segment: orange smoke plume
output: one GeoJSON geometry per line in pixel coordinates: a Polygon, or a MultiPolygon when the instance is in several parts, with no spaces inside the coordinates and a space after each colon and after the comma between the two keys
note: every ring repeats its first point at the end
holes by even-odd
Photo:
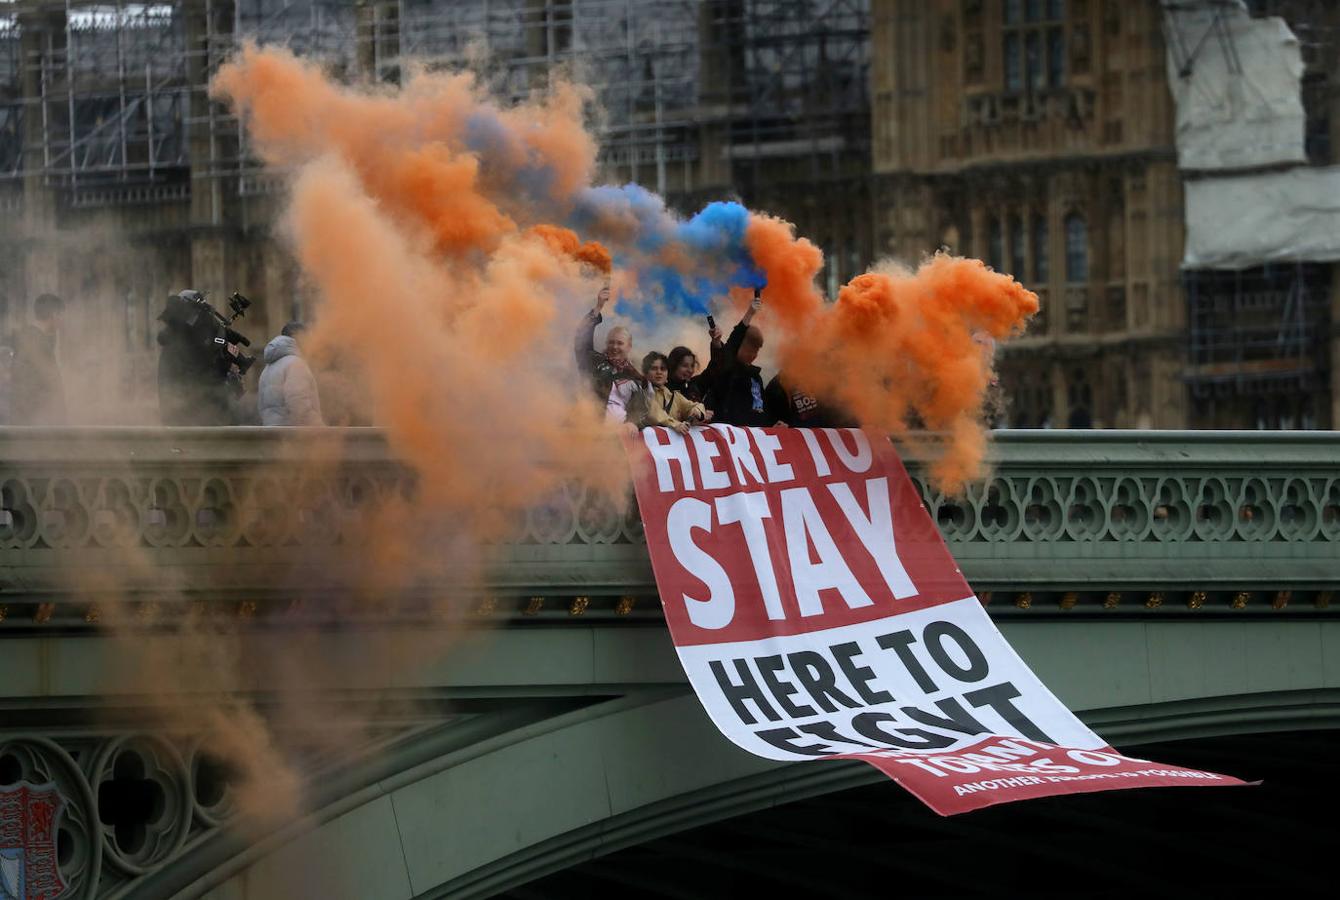
{"type": "Polygon", "coordinates": [[[937,484],[952,492],[981,473],[987,443],[981,408],[992,376],[991,361],[976,338],[982,334],[998,340],[1019,332],[1038,309],[1038,297],[1009,276],[992,271],[979,261],[936,253],[914,273],[899,269],[879,270],[859,276],[841,289],[837,302],[810,319],[807,333],[784,335],[781,360],[786,379],[855,416],[864,426],[904,437],[917,423],[944,436],[943,453],[932,463],[931,476],[937,484]]]}
{"type": "Polygon", "coordinates": [[[793,225],[776,217],[754,214],[750,217],[745,236],[745,244],[757,266],[765,273],[767,281],[762,295],[769,311],[775,314],[784,328],[797,334],[803,333],[810,319],[822,306],[822,298],[814,286],[815,279],[823,264],[823,252],[806,238],[796,238],[793,225]]]}
{"type": "Polygon", "coordinates": [[[403,230],[430,241],[435,252],[460,256],[477,251],[494,253],[504,237],[518,231],[518,221],[544,216],[511,190],[516,171],[541,164],[551,181],[544,186],[548,200],[558,205],[588,183],[595,164],[596,144],[580,122],[584,91],[562,83],[544,100],[505,109],[488,102],[469,73],[415,76],[397,95],[360,93],[335,84],[315,65],[299,60],[286,50],[248,45],[221,68],[211,84],[212,96],[228,102],[243,116],[258,153],[269,164],[300,167],[324,156],[336,156],[356,174],[364,189],[403,230]],[[488,147],[485,155],[472,142],[488,147]]]}
{"type": "Polygon", "coordinates": [[[482,94],[470,74],[420,74],[397,93],[366,93],[334,84],[319,69],[284,50],[247,46],[217,74],[211,89],[241,113],[262,159],[295,172],[286,229],[303,270],[319,290],[320,304],[311,337],[315,355],[334,346],[360,367],[360,381],[398,452],[420,473],[420,499],[429,509],[452,511],[459,534],[473,540],[492,538],[507,528],[516,512],[579,471],[620,480],[624,471],[596,428],[573,427],[592,418],[570,375],[572,330],[599,287],[568,261],[572,257],[609,272],[610,252],[542,219],[570,193],[589,183],[596,145],[581,123],[582,92],[566,85],[535,101],[503,109],[482,94]],[[524,193],[543,172],[543,201],[524,193]]]}
{"type": "Polygon", "coordinates": [[[590,265],[597,271],[604,274],[610,274],[612,267],[612,258],[609,250],[599,242],[591,241],[582,243],[576,233],[568,229],[548,224],[538,224],[527,230],[529,234],[539,238],[549,245],[556,253],[567,256],[590,265]]]}

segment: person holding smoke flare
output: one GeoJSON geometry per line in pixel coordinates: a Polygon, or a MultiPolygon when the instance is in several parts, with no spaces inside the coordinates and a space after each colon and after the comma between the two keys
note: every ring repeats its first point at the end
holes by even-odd
{"type": "Polygon", "coordinates": [[[640,424],[644,426],[667,426],[682,434],[688,434],[691,422],[705,422],[712,417],[701,403],[691,400],[678,391],[671,389],[668,385],[669,368],[667,358],[664,354],[654,351],[646,355],[643,361],[643,372],[648,382],[645,401],[647,407],[640,424]]]}
{"type": "Polygon", "coordinates": [[[714,412],[715,421],[727,424],[743,426],[767,426],[776,423],[776,417],[769,415],[764,398],[764,385],[759,367],[754,363],[763,345],[763,335],[758,327],[751,324],[753,318],[761,307],[760,289],[756,288],[749,308],[733,330],[718,358],[721,364],[705,400],[705,405],[714,412]]]}
{"type": "Polygon", "coordinates": [[[689,347],[677,346],[670,351],[667,358],[667,365],[669,372],[667,386],[692,401],[699,402],[703,401],[716,373],[722,348],[719,330],[713,327],[709,333],[712,337],[711,358],[706,369],[701,372],[697,372],[698,362],[697,356],[689,347]]]}
{"type": "Polygon", "coordinates": [[[589,382],[595,398],[605,409],[605,420],[611,424],[636,423],[642,413],[637,407],[643,384],[642,375],[628,359],[634,343],[630,331],[622,326],[613,327],[607,334],[603,353],[594,349],[594,330],[603,320],[603,310],[610,300],[610,288],[606,284],[598,293],[595,308],[586,314],[579,326],[575,338],[574,351],[578,370],[589,382]]]}

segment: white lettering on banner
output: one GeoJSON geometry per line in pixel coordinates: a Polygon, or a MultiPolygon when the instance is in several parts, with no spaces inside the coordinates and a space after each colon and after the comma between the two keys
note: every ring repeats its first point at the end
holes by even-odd
{"type": "Polygon", "coordinates": [[[739,523],[745,536],[747,549],[760,587],[767,615],[771,619],[781,619],[785,617],[777,582],[769,552],[766,534],[762,520],[771,516],[766,494],[760,491],[751,493],[739,493],[717,498],[716,505],[719,521],[723,524],[739,523]]]}
{"type": "Polygon", "coordinates": [[[851,608],[870,606],[873,602],[854,576],[833,541],[808,489],[803,487],[783,490],[780,496],[790,567],[801,616],[819,616],[824,612],[820,594],[822,590],[836,589],[851,608]],[[811,561],[811,545],[819,561],[811,561]]]}
{"type": "Polygon", "coordinates": [[[842,482],[829,483],[828,488],[864,546],[874,559],[884,579],[896,599],[914,596],[917,592],[897,555],[887,478],[877,478],[866,481],[867,504],[870,510],[869,518],[862,512],[849,484],[842,482]]]}
{"type": "Polygon", "coordinates": [[[647,428],[640,433],[655,465],[658,487],[661,492],[674,492],[675,485],[670,468],[670,462],[678,464],[685,490],[691,491],[695,489],[691,465],[686,444],[679,435],[659,428],[647,428]]]}
{"type": "Polygon", "coordinates": [[[859,474],[868,471],[873,463],[873,450],[869,441],[865,434],[859,430],[846,429],[842,431],[852,438],[856,448],[855,452],[849,452],[838,429],[826,428],[822,429],[842,464],[852,473],[859,474]]]}
{"type": "Polygon", "coordinates": [[[770,759],[861,758],[888,774],[943,815],[1034,796],[1154,785],[1243,783],[1225,776],[1152,764],[1116,753],[1060,703],[1005,642],[954,565],[890,446],[853,429],[763,429],[719,426],[691,429],[688,439],[661,427],[645,429],[642,441],[628,439],[647,542],[678,655],[703,706],[720,731],[743,749],[770,759]]]}
{"type": "MultiPolygon", "coordinates": [[[[730,479],[727,472],[716,468],[714,461],[721,453],[719,445],[707,439],[706,434],[702,429],[691,429],[690,436],[698,462],[703,491],[730,487],[730,479]]],[[[683,440],[675,434],[675,439],[683,440]]]]}
{"type": "Polygon", "coordinates": [[[775,435],[769,433],[760,427],[751,427],[747,430],[752,436],[759,453],[763,460],[769,483],[774,484],[794,480],[794,470],[790,464],[779,462],[776,457],[781,447],[781,440],[775,435]]]}
{"type": "Polygon", "coordinates": [[[712,508],[709,504],[691,497],[684,497],[674,503],[667,517],[667,530],[669,541],[676,557],[684,567],[708,587],[709,595],[704,601],[682,594],[690,620],[700,628],[719,629],[729,624],[734,617],[735,605],[734,592],[726,572],[716,560],[693,542],[692,531],[696,529],[710,531],[712,526],[712,508]]]}
{"type": "MultiPolygon", "coordinates": [[[[710,586],[713,597],[731,597],[730,603],[717,603],[710,613],[703,605],[712,600],[698,600],[683,594],[692,622],[716,631],[731,621],[718,618],[728,612],[733,616],[735,608],[729,577],[718,561],[693,542],[692,529],[714,531],[713,506],[716,512],[715,526],[739,525],[768,619],[780,620],[786,615],[763,520],[773,517],[766,492],[760,491],[719,495],[712,504],[686,497],[674,502],[666,522],[668,540],[672,553],[687,572],[710,586]],[[717,624],[701,624],[704,618],[717,624]]],[[[803,618],[824,614],[822,592],[835,590],[851,610],[874,604],[840,553],[807,487],[780,491],[782,530],[798,610],[803,618]]],[[[867,517],[847,484],[829,485],[845,519],[875,562],[893,597],[901,599],[918,593],[896,553],[892,519],[887,502],[887,479],[873,479],[867,485],[867,501],[872,513],[867,517]]]]}
{"type": "Polygon", "coordinates": [[[741,486],[746,485],[746,471],[755,484],[762,485],[764,481],[751,448],[747,434],[743,428],[729,425],[716,425],[712,427],[724,436],[730,456],[736,470],[738,482],[741,486]]]}

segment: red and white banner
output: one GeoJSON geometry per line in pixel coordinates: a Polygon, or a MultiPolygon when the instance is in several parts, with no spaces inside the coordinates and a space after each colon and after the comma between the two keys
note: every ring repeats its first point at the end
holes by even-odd
{"type": "Polygon", "coordinates": [[[1032,673],[998,631],[962,577],[889,441],[854,429],[767,429],[712,425],[680,435],[666,428],[648,428],[627,441],[646,538],[669,628],[685,671],[714,724],[732,741],[755,755],[778,760],[857,758],[875,765],[943,816],[1037,796],[1162,785],[1237,785],[1238,779],[1121,756],[1079,721],[1032,673]]]}

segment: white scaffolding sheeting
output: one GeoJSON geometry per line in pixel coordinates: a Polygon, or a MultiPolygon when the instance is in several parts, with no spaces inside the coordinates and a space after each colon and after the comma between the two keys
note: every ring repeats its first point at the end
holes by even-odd
{"type": "Polygon", "coordinates": [[[1186,237],[1183,267],[1189,269],[1243,269],[1274,262],[1340,262],[1340,166],[1328,167],[1299,167],[1280,172],[1187,180],[1185,185],[1186,237]]]}
{"type": "Polygon", "coordinates": [[[1194,171],[1237,169],[1305,162],[1305,114],[1299,89],[1303,66],[1299,42],[1281,17],[1252,18],[1242,0],[1196,0],[1192,2],[1165,0],[1168,77],[1176,108],[1176,141],[1180,169],[1194,171]]]}

